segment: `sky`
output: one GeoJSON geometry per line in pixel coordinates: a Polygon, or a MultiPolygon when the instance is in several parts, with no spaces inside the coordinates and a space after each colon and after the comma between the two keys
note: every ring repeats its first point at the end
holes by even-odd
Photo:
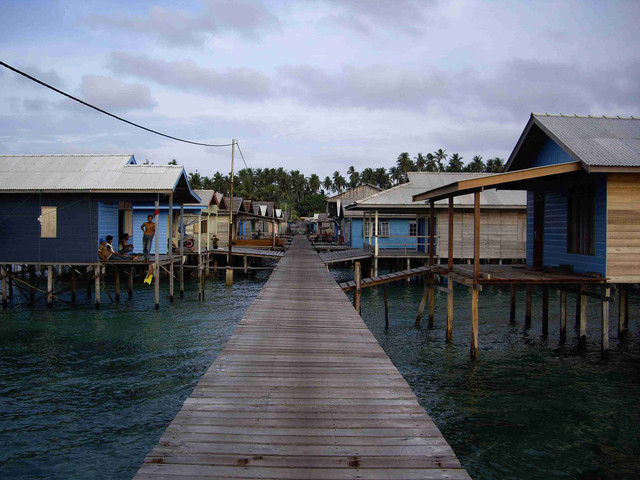
{"type": "MultiPolygon", "coordinates": [[[[124,118],[170,135],[205,143],[228,143],[237,138],[248,167],[297,169],[304,174],[330,175],[335,171],[393,166],[400,153],[423,154],[442,148],[448,153],[459,153],[467,163],[475,156],[508,158],[532,112],[577,115],[640,116],[640,2],[634,0],[522,1],[445,0],[139,1],[4,0],[0,5],[0,60],[56,87],[124,118]]],[[[156,136],[97,113],[0,67],[0,154],[133,153],[138,161],[165,164],[174,158],[188,170],[207,175],[230,170],[231,148],[198,147],[156,136]]],[[[236,170],[245,166],[237,159],[236,170]]]]}

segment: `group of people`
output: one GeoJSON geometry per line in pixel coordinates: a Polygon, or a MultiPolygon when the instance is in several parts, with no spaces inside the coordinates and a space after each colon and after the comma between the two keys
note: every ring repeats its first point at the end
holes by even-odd
{"type": "Polygon", "coordinates": [[[142,224],[140,228],[143,232],[143,254],[132,254],[133,245],[128,243],[130,237],[128,233],[121,234],[117,252],[114,249],[112,244],[114,237],[110,234],[99,240],[99,245],[98,252],[100,259],[104,261],[111,260],[135,260],[141,256],[144,256],[144,260],[148,263],[153,239],[155,234],[156,226],[153,220],[154,215],[149,215],[146,222],[142,224]]]}

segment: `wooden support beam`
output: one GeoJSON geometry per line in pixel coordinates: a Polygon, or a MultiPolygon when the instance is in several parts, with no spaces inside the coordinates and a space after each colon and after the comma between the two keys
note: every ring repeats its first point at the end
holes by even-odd
{"type": "Polygon", "coordinates": [[[356,287],[354,294],[354,308],[360,315],[361,311],[361,283],[362,279],[361,270],[361,263],[357,261],[355,264],[355,273],[354,271],[356,287]]]}
{"type": "Polygon", "coordinates": [[[580,324],[581,312],[581,307],[582,305],[580,292],[582,288],[582,284],[578,286],[578,290],[576,293],[576,298],[575,319],[575,328],[579,328],[580,324]]]}
{"type": "Polygon", "coordinates": [[[172,260],[169,266],[169,300],[172,304],[174,300],[174,263],[172,260]]]}
{"type": "Polygon", "coordinates": [[[586,349],[587,318],[587,296],[582,293],[586,289],[586,285],[580,285],[580,293],[579,297],[580,301],[580,308],[579,310],[580,314],[579,319],[579,349],[583,350],[586,349]]]}
{"type": "Polygon", "coordinates": [[[511,290],[510,295],[510,323],[515,323],[516,319],[516,310],[517,290],[517,286],[516,284],[512,284],[510,290],[511,290]]]}
{"type": "Polygon", "coordinates": [[[155,305],[155,309],[159,309],[159,282],[160,278],[159,255],[159,244],[160,240],[159,229],[159,195],[158,195],[155,202],[155,219],[156,229],[155,242],[154,281],[155,305]]]}
{"type": "Polygon", "coordinates": [[[618,323],[618,338],[621,339],[623,338],[627,328],[628,322],[628,288],[627,284],[619,284],[619,300],[618,323]]]}
{"type": "Polygon", "coordinates": [[[100,306],[100,298],[101,290],[100,292],[101,284],[100,286],[101,278],[100,279],[102,267],[98,263],[94,268],[94,287],[95,303],[95,307],[97,310],[100,306]]]}
{"type": "Polygon", "coordinates": [[[115,269],[115,301],[119,303],[120,297],[120,270],[118,266],[116,266],[115,269]]]}
{"type": "Polygon", "coordinates": [[[55,274],[53,265],[49,265],[47,269],[47,303],[49,308],[51,308],[53,304],[53,300],[54,278],[55,274]]]}
{"type": "Polygon", "coordinates": [[[76,290],[76,271],[73,265],[71,265],[70,268],[70,276],[71,298],[71,304],[75,304],[77,299],[76,290]]]}
{"type": "Polygon", "coordinates": [[[86,291],[87,299],[90,299],[91,297],[91,283],[90,279],[89,274],[94,267],[88,266],[86,268],[86,272],[87,276],[89,279],[87,283],[86,291]]]}
{"type": "Polygon", "coordinates": [[[547,336],[549,331],[548,327],[549,323],[549,289],[548,285],[543,285],[542,290],[542,335],[547,336]]]}
{"type": "Polygon", "coordinates": [[[0,274],[2,278],[2,308],[4,309],[8,308],[7,289],[7,270],[5,265],[0,265],[0,269],[1,267],[0,274]]]}
{"type": "Polygon", "coordinates": [[[454,201],[453,197],[450,197],[448,207],[448,269],[449,271],[453,270],[453,257],[454,235],[454,201]]]}
{"type": "Polygon", "coordinates": [[[602,287],[601,318],[601,353],[605,356],[609,348],[609,321],[610,289],[605,283],[602,287]]]}
{"type": "Polygon", "coordinates": [[[525,325],[527,329],[531,326],[532,306],[532,286],[527,284],[526,289],[526,296],[525,319],[525,325]]]}
{"type": "Polygon", "coordinates": [[[472,303],[471,308],[472,312],[471,325],[471,338],[470,355],[472,359],[478,358],[478,347],[479,349],[478,340],[478,301],[479,291],[473,287],[471,290],[471,297],[472,303]]]}
{"type": "Polygon", "coordinates": [[[567,302],[567,291],[564,287],[560,291],[560,343],[563,344],[566,342],[566,332],[567,302]]]}
{"type": "Polygon", "coordinates": [[[179,243],[181,260],[180,258],[180,275],[179,280],[180,298],[184,298],[184,228],[185,230],[184,221],[184,203],[180,202],[180,221],[179,219],[180,226],[180,238],[179,243]]]}
{"type": "Polygon", "coordinates": [[[429,265],[434,265],[435,236],[435,213],[434,202],[432,199],[430,202],[430,212],[429,217],[430,221],[429,228],[429,265]]]}
{"type": "Polygon", "coordinates": [[[132,298],[133,291],[134,271],[134,267],[131,267],[129,271],[128,284],[127,290],[128,292],[128,298],[132,298]]]}
{"type": "Polygon", "coordinates": [[[434,283],[435,281],[433,273],[427,277],[427,283],[429,291],[429,299],[428,297],[429,305],[429,328],[434,328],[434,320],[435,298],[435,288],[434,283]]]}
{"type": "Polygon", "coordinates": [[[8,279],[8,297],[12,299],[13,299],[13,287],[14,283],[13,276],[13,265],[11,264],[7,266],[7,267],[9,275],[8,279]]]}
{"type": "Polygon", "coordinates": [[[388,312],[389,314],[388,303],[388,299],[387,295],[386,284],[382,284],[383,290],[384,306],[385,310],[385,324],[387,328],[389,325],[389,319],[388,312]]]}
{"type": "Polygon", "coordinates": [[[218,271],[218,261],[217,257],[214,257],[214,275],[216,275],[217,277],[218,271]]]}
{"type": "Polygon", "coordinates": [[[207,254],[209,253],[205,254],[205,277],[208,278],[210,277],[210,258],[211,254],[207,254]]]}
{"type": "Polygon", "coordinates": [[[447,305],[447,316],[446,337],[446,341],[450,342],[452,338],[453,321],[454,309],[454,283],[452,279],[451,275],[448,275],[448,284],[447,305]]]}
{"type": "MultiPolygon", "coordinates": [[[[35,292],[36,291],[34,286],[35,282],[35,266],[31,265],[29,267],[29,298],[30,302],[34,302],[35,292]]],[[[90,283],[87,288],[88,298],[90,298],[91,291],[90,288],[90,283]]],[[[88,272],[90,267],[87,267],[88,272]]]]}
{"type": "Polygon", "coordinates": [[[248,272],[248,259],[247,255],[243,255],[243,262],[244,274],[247,274],[248,272]]]}
{"type": "Polygon", "coordinates": [[[474,288],[477,284],[480,276],[480,192],[475,192],[474,195],[474,275],[473,280],[474,288]]]}

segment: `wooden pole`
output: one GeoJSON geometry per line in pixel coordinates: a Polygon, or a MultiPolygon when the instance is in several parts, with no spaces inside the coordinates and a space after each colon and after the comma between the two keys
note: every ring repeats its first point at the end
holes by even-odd
{"type": "Polygon", "coordinates": [[[416,317],[415,324],[416,327],[419,327],[421,323],[421,320],[425,306],[427,302],[429,291],[429,283],[427,282],[424,289],[422,298],[419,307],[418,313],[416,317]]]}
{"type": "Polygon", "coordinates": [[[218,261],[217,257],[218,256],[214,257],[214,275],[217,275],[218,273],[218,261]]]}
{"type": "Polygon", "coordinates": [[[374,269],[373,276],[378,276],[378,266],[379,244],[379,217],[378,210],[375,210],[375,222],[374,227],[375,225],[374,233],[375,237],[374,256],[374,269]]]}
{"type": "Polygon", "coordinates": [[[480,273],[480,263],[479,265],[480,257],[480,192],[475,192],[474,195],[474,278],[473,280],[474,288],[477,284],[479,279],[480,273]]]}
{"type": "Polygon", "coordinates": [[[561,288],[560,293],[560,343],[563,344],[566,342],[566,332],[567,302],[567,292],[565,288],[561,288]]]}
{"type": "Polygon", "coordinates": [[[360,315],[361,311],[361,264],[358,260],[355,264],[355,279],[356,287],[354,295],[354,308],[360,315]]]}
{"type": "Polygon", "coordinates": [[[479,345],[478,344],[478,300],[479,290],[476,288],[472,288],[471,293],[472,307],[471,340],[470,356],[473,359],[477,358],[478,354],[479,345]]]}
{"type": "Polygon", "coordinates": [[[627,284],[619,284],[619,300],[618,323],[618,338],[621,339],[623,338],[626,331],[628,319],[628,295],[627,284]]]}
{"type": "Polygon", "coordinates": [[[434,284],[435,280],[433,274],[430,274],[427,279],[428,281],[427,286],[428,284],[428,289],[429,293],[428,297],[429,305],[429,328],[434,328],[434,319],[435,297],[435,288],[434,284]]]}
{"type": "Polygon", "coordinates": [[[205,274],[206,278],[209,278],[210,276],[210,255],[212,255],[208,253],[206,254],[205,255],[205,274]]]}
{"type": "Polygon", "coordinates": [[[610,301],[609,300],[611,292],[610,288],[607,284],[603,284],[602,289],[602,298],[601,305],[602,309],[601,316],[601,353],[605,356],[609,348],[609,305],[610,301]]]}
{"type": "Polygon", "coordinates": [[[49,265],[47,272],[47,299],[48,307],[51,308],[53,304],[54,274],[55,276],[53,265],[49,265]]]}
{"type": "Polygon", "coordinates": [[[517,291],[517,287],[516,283],[511,285],[510,304],[510,323],[515,323],[516,319],[516,307],[517,291]]]}
{"type": "Polygon", "coordinates": [[[454,198],[450,196],[448,206],[448,270],[451,272],[453,269],[453,257],[454,235],[454,198]]]}
{"type": "Polygon", "coordinates": [[[172,257],[174,253],[173,250],[173,237],[174,233],[173,218],[174,220],[173,211],[173,202],[174,196],[173,191],[169,194],[169,206],[168,215],[167,238],[167,252],[170,257],[172,257]]]}
{"type": "Polygon", "coordinates": [[[90,299],[91,297],[91,284],[89,274],[94,267],[88,266],[86,268],[86,272],[88,279],[87,285],[86,289],[87,299],[90,299]]]}
{"type": "Polygon", "coordinates": [[[587,296],[582,294],[586,289],[586,285],[580,285],[580,294],[579,296],[580,300],[579,335],[579,349],[585,350],[586,346],[587,320],[587,296]]]}
{"type": "Polygon", "coordinates": [[[528,328],[531,326],[532,308],[532,286],[527,284],[526,289],[526,299],[525,322],[525,327],[528,328]]]}
{"type": "Polygon", "coordinates": [[[576,300],[575,319],[575,328],[579,328],[580,324],[581,312],[581,307],[582,305],[580,291],[582,287],[582,285],[578,285],[578,292],[576,296],[576,300]]]}
{"type": "Polygon", "coordinates": [[[180,275],[179,280],[180,298],[184,298],[184,232],[185,228],[184,221],[184,203],[180,202],[180,238],[179,242],[180,250],[180,275]]]}
{"type": "MultiPolygon", "coordinates": [[[[34,289],[35,281],[35,266],[31,265],[30,267],[29,265],[29,296],[30,302],[34,302],[35,292],[35,287],[34,289]]],[[[91,290],[90,291],[90,286],[87,287],[88,298],[90,298],[91,290]]],[[[87,267],[87,271],[89,271],[89,267],[87,267]]]]}
{"type": "Polygon", "coordinates": [[[74,305],[76,302],[76,271],[73,265],[70,266],[70,271],[71,279],[70,277],[71,285],[71,301],[74,305]]]}
{"type": "Polygon", "coordinates": [[[547,336],[548,334],[549,312],[549,288],[547,285],[543,285],[542,306],[542,335],[547,336]]]}
{"type": "Polygon", "coordinates": [[[231,173],[230,177],[231,181],[230,188],[229,232],[228,241],[228,260],[226,272],[226,285],[230,287],[233,283],[233,270],[231,267],[233,266],[232,255],[232,243],[233,221],[233,196],[234,174],[234,155],[235,139],[232,139],[231,173]]]}
{"type": "Polygon", "coordinates": [[[155,218],[154,216],[156,228],[155,240],[155,255],[154,282],[155,304],[155,309],[159,309],[159,280],[160,276],[159,259],[159,244],[160,240],[159,229],[159,193],[155,202],[155,218]]]}
{"type": "Polygon", "coordinates": [[[97,310],[100,306],[100,278],[102,266],[98,263],[94,268],[94,287],[95,303],[95,307],[97,310]]]}
{"type": "Polygon", "coordinates": [[[12,299],[13,299],[13,284],[14,286],[13,273],[14,273],[13,264],[9,264],[7,267],[9,275],[10,275],[7,280],[8,280],[8,297],[12,299]]]}
{"type": "Polygon", "coordinates": [[[243,271],[245,275],[248,273],[248,259],[247,255],[243,255],[243,271]]]}
{"type": "Polygon", "coordinates": [[[388,305],[388,299],[387,295],[386,284],[382,284],[383,289],[383,293],[385,312],[385,324],[387,328],[389,325],[389,319],[388,312],[389,314],[388,305]]]}
{"type": "Polygon", "coordinates": [[[449,273],[447,282],[448,286],[447,301],[447,316],[446,337],[446,341],[450,342],[452,338],[453,321],[454,309],[454,283],[452,279],[452,275],[449,273]]]}
{"type": "Polygon", "coordinates": [[[172,304],[174,300],[174,263],[172,259],[169,268],[170,269],[169,276],[169,299],[172,304]]]}
{"type": "Polygon", "coordinates": [[[115,269],[115,301],[119,303],[120,297],[120,270],[118,266],[116,266],[115,269]]]}
{"type": "Polygon", "coordinates": [[[435,236],[435,214],[434,201],[430,199],[430,217],[429,240],[429,265],[434,265],[435,236]]]}
{"type": "Polygon", "coordinates": [[[128,290],[128,297],[132,299],[133,289],[134,271],[134,267],[131,267],[129,272],[128,285],[127,292],[128,290]]]}
{"type": "Polygon", "coordinates": [[[4,309],[8,308],[7,291],[7,269],[5,265],[1,265],[3,266],[0,266],[1,270],[0,269],[0,274],[2,278],[2,308],[4,309]]]}

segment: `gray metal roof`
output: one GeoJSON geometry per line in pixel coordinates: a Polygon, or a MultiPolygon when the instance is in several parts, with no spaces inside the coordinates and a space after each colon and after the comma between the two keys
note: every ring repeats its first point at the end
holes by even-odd
{"type": "Polygon", "coordinates": [[[200,197],[201,201],[201,202],[197,204],[202,206],[207,207],[213,202],[211,201],[215,202],[214,197],[215,193],[216,192],[212,190],[194,189],[194,192],[200,197]]]}
{"type": "Polygon", "coordinates": [[[529,153],[521,150],[524,145],[537,151],[541,145],[540,141],[535,138],[540,131],[553,140],[575,160],[580,161],[587,167],[640,167],[640,118],[603,117],[554,115],[533,113],[527,125],[507,164],[506,170],[526,168],[527,158],[531,158],[529,153]]]}
{"type": "MultiPolygon", "coordinates": [[[[379,207],[381,209],[405,208],[409,209],[424,208],[426,202],[412,202],[412,196],[459,181],[489,175],[481,173],[445,173],[423,172],[409,172],[409,182],[378,193],[356,202],[356,209],[379,207]]],[[[526,192],[522,191],[502,190],[489,190],[481,192],[481,204],[483,208],[518,207],[526,207],[526,192]]],[[[454,198],[454,206],[465,207],[474,205],[473,195],[465,195],[454,198]]],[[[436,205],[448,204],[447,200],[436,202],[436,205]]]]}

